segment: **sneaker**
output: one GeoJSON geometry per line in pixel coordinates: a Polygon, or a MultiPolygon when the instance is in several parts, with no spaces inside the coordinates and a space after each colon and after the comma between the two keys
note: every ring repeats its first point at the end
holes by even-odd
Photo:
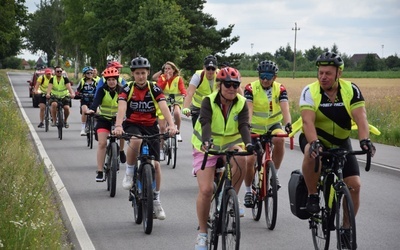
{"type": "Polygon", "coordinates": [[[244,199],[244,206],[248,208],[252,208],[253,206],[253,197],[252,192],[246,192],[244,199]]]}
{"type": "Polygon", "coordinates": [[[195,250],[207,250],[208,248],[207,235],[205,234],[198,234],[196,241],[195,248],[195,250]]]}
{"type": "MultiPolygon", "coordinates": [[[[350,229],[346,229],[342,228],[340,230],[340,234],[341,248],[344,249],[353,249],[350,241],[350,237],[351,237],[350,233],[350,229]]],[[[357,248],[357,244],[356,243],[356,247],[355,250],[357,248]]]]}
{"type": "Polygon", "coordinates": [[[238,202],[239,204],[238,203],[239,207],[239,216],[241,217],[245,217],[245,210],[240,201],[238,202]]]}
{"type": "Polygon", "coordinates": [[[122,185],[125,190],[130,190],[133,184],[133,176],[125,174],[125,176],[123,180],[122,185]]]}
{"type": "Polygon", "coordinates": [[[160,161],[164,161],[165,159],[165,155],[163,150],[160,150],[160,161]]]}
{"type": "Polygon", "coordinates": [[[52,123],[51,126],[52,127],[56,127],[57,126],[56,123],[52,123]]]}
{"type": "Polygon", "coordinates": [[[278,177],[276,177],[276,181],[277,189],[278,191],[281,187],[278,177]]]}
{"type": "Polygon", "coordinates": [[[165,213],[161,205],[161,202],[157,200],[154,200],[153,203],[153,207],[156,218],[160,220],[164,220],[166,217],[165,213]]]}
{"type": "Polygon", "coordinates": [[[80,133],[81,136],[86,136],[86,132],[85,129],[82,129],[80,133]]]}
{"type": "Polygon", "coordinates": [[[38,128],[44,128],[44,126],[43,122],[40,122],[38,126],[38,128]]]}
{"type": "Polygon", "coordinates": [[[182,142],[182,138],[180,134],[176,134],[176,138],[178,142],[182,142]]]}
{"type": "Polygon", "coordinates": [[[69,124],[66,122],[65,121],[64,126],[65,128],[69,128],[69,124]]]}
{"type": "Polygon", "coordinates": [[[97,171],[96,182],[103,182],[104,180],[103,172],[101,171],[97,171]]]}
{"type": "Polygon", "coordinates": [[[309,194],[307,201],[306,208],[308,212],[314,214],[314,213],[318,213],[320,211],[319,202],[319,198],[318,194],[311,194],[310,196],[309,194]]]}
{"type": "Polygon", "coordinates": [[[120,161],[121,163],[125,163],[126,161],[126,156],[123,150],[121,151],[120,152],[120,161]]]}
{"type": "Polygon", "coordinates": [[[86,134],[90,132],[89,127],[85,127],[85,129],[84,129],[86,134]]]}

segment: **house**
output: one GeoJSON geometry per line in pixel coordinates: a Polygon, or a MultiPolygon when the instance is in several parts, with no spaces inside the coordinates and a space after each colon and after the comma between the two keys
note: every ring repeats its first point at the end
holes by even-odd
{"type": "Polygon", "coordinates": [[[365,53],[363,54],[353,54],[353,56],[349,59],[353,62],[354,66],[356,66],[357,67],[359,63],[362,63],[367,56],[368,55],[373,55],[375,58],[380,60],[380,56],[379,58],[378,54],[374,53],[365,53]]]}
{"type": "Polygon", "coordinates": [[[24,59],[23,58],[21,62],[23,69],[27,70],[31,69],[31,68],[28,62],[24,59]]]}

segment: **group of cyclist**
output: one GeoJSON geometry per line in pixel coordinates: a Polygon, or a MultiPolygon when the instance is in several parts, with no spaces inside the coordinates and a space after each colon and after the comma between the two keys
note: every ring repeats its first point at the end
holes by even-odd
{"type": "MultiPolygon", "coordinates": [[[[131,74],[133,81],[125,82],[120,73],[122,65],[117,62],[110,62],[100,78],[94,80],[93,75],[94,69],[88,66],[83,69],[83,77],[78,87],[77,93],[81,94],[82,129],[81,136],[86,134],[84,125],[87,113],[98,113],[100,117],[97,121],[96,129],[98,144],[96,181],[104,181],[103,168],[108,133],[119,135],[124,133],[150,135],[166,131],[171,135],[177,135],[178,142],[183,140],[178,133],[181,122],[180,111],[184,115],[192,118],[193,134],[191,140],[193,148],[193,172],[197,178],[199,190],[196,203],[199,228],[195,249],[207,249],[207,221],[213,189],[214,174],[216,165],[226,160],[215,156],[209,156],[204,171],[200,169],[205,151],[211,142],[214,150],[246,150],[253,153],[255,142],[250,138],[250,133],[263,134],[269,131],[273,134],[284,133],[293,134],[300,130],[299,144],[304,154],[302,169],[308,191],[307,209],[311,214],[319,211],[319,198],[316,191],[319,173],[314,172],[315,159],[320,150],[337,147],[351,149],[350,136],[353,120],[358,127],[358,136],[361,148],[374,154],[375,148],[369,138],[369,128],[365,107],[365,102],[360,90],[354,83],[341,79],[345,64],[339,55],[327,51],[317,58],[316,65],[318,69],[317,81],[308,85],[303,89],[300,100],[301,118],[292,125],[287,89],[276,80],[279,70],[277,63],[269,60],[261,61],[257,66],[258,79],[242,87],[240,72],[227,63],[219,70],[216,56],[210,55],[204,59],[203,69],[195,71],[186,90],[178,68],[173,62],[166,62],[160,71],[151,76],[157,83],[148,80],[150,73],[150,63],[145,57],[136,57],[130,63],[131,74]],[[166,98],[167,94],[175,94],[175,112],[171,115],[166,98]],[[82,93],[94,93],[93,103],[89,103],[82,93]],[[112,132],[112,121],[115,117],[115,128],[112,132]]],[[[231,163],[234,189],[238,193],[243,181],[245,182],[244,207],[253,207],[253,196],[251,187],[255,171],[255,155],[245,157],[238,157],[237,161],[231,163]]],[[[155,157],[155,172],[156,186],[154,192],[154,211],[157,218],[162,220],[166,217],[160,201],[161,179],[160,157],[163,161],[162,145],[158,141],[150,144],[150,154],[155,157]]],[[[350,188],[356,213],[359,207],[360,181],[358,164],[354,156],[348,156],[344,170],[344,181],[350,188]]],[[[122,186],[128,190],[132,187],[136,161],[142,140],[132,138],[126,151],[126,168],[122,186]]],[[[50,93],[55,95],[69,91],[72,99],[75,94],[70,86],[68,79],[60,77],[61,67],[56,67],[56,77],[46,74],[44,83],[48,84],[46,97],[51,98],[50,93]]],[[[284,137],[274,137],[272,158],[278,174],[284,155],[284,137]]],[[[122,140],[120,157],[121,163],[125,163],[125,154],[122,140]]],[[[65,111],[65,126],[68,127],[67,119],[69,112],[65,111]]],[[[240,209],[243,217],[245,209],[240,209]]],[[[278,189],[280,185],[277,179],[278,189]]]]}

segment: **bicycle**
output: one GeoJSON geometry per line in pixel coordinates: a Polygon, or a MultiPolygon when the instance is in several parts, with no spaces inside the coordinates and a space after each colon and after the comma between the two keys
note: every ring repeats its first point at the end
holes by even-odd
{"type": "MultiPolygon", "coordinates": [[[[110,134],[107,138],[108,141],[106,149],[105,163],[104,166],[105,180],[107,184],[107,191],[110,191],[110,197],[115,197],[116,191],[117,173],[119,170],[119,162],[120,164],[119,155],[119,144],[117,143],[118,137],[112,134],[110,134]]],[[[112,127],[111,131],[115,130],[114,129],[115,117],[112,120],[112,127]]],[[[96,116],[95,114],[92,118],[96,116]]]]}
{"type": "Polygon", "coordinates": [[[85,126],[87,141],[87,145],[91,150],[93,147],[94,133],[95,119],[94,114],[88,114],[87,112],[86,117],[86,122],[85,126]]]}
{"type": "MultiPolygon", "coordinates": [[[[272,139],[275,137],[289,137],[289,134],[272,134],[272,130],[270,130],[264,134],[251,134],[251,138],[257,138],[256,148],[257,156],[255,177],[252,184],[253,202],[252,213],[254,221],[259,221],[262,212],[263,202],[265,207],[265,218],[268,229],[273,230],[275,227],[277,218],[278,202],[278,191],[277,178],[275,166],[272,160],[272,152],[273,148],[272,139]]],[[[293,137],[290,137],[290,149],[293,149],[293,137]]]]}
{"type": "MultiPolygon", "coordinates": [[[[176,135],[173,136],[168,138],[164,144],[164,154],[168,157],[167,160],[167,165],[170,165],[170,162],[173,169],[177,168],[176,167],[177,152],[178,146],[176,135]]],[[[173,119],[174,119],[175,101],[175,97],[178,96],[183,96],[181,95],[170,94],[167,99],[167,102],[169,105],[170,112],[173,119]]]]}
{"type": "Polygon", "coordinates": [[[57,102],[56,122],[56,126],[58,130],[58,137],[61,141],[62,140],[63,134],[62,130],[64,126],[64,115],[62,98],[56,98],[57,102]]]}
{"type": "Polygon", "coordinates": [[[317,153],[320,155],[316,159],[314,172],[318,172],[321,158],[321,171],[319,180],[317,185],[318,197],[322,196],[320,200],[320,212],[311,215],[309,219],[309,228],[311,229],[313,242],[315,249],[328,249],[330,241],[330,231],[336,231],[337,241],[337,249],[357,249],[356,236],[356,227],[354,207],[349,189],[343,179],[343,173],[342,171],[347,155],[360,155],[367,154],[367,158],[365,170],[369,172],[371,160],[371,155],[366,151],[356,151],[336,148],[317,153]],[[344,217],[348,219],[350,225],[347,237],[342,239],[343,231],[341,227],[344,217]]]}
{"type": "Polygon", "coordinates": [[[210,150],[206,150],[201,168],[201,170],[204,170],[207,160],[208,154],[224,156],[226,157],[226,162],[222,170],[216,167],[216,175],[214,191],[211,202],[210,213],[209,219],[207,223],[208,227],[208,240],[210,249],[218,249],[218,244],[219,236],[222,236],[222,249],[234,249],[238,250],[240,247],[240,240],[241,236],[240,225],[239,204],[236,192],[233,187],[232,182],[231,159],[235,160],[235,156],[247,156],[253,154],[246,151],[231,150],[227,150],[223,152],[210,150]]]}
{"type": "Polygon", "coordinates": [[[143,224],[143,229],[146,234],[151,234],[153,226],[153,191],[156,187],[155,176],[155,168],[154,161],[155,157],[153,155],[149,155],[149,141],[154,140],[160,140],[160,137],[167,140],[169,136],[168,132],[164,134],[144,135],[124,133],[121,138],[131,141],[132,137],[143,140],[142,141],[140,149],[140,154],[137,159],[136,166],[134,170],[133,183],[132,187],[129,191],[129,200],[132,204],[135,222],[137,224],[143,224]]]}

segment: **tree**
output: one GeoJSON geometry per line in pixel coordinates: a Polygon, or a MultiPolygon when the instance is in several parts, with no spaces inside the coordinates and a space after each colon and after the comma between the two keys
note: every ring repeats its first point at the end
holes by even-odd
{"type": "Polygon", "coordinates": [[[282,46],[275,52],[274,57],[277,58],[282,57],[286,60],[289,61],[293,61],[294,55],[294,53],[292,49],[291,48],[290,44],[288,43],[286,47],[287,48],[283,48],[282,46]]]}
{"type": "Polygon", "coordinates": [[[395,55],[388,56],[385,60],[385,63],[388,68],[392,70],[400,70],[400,60],[396,53],[395,55]]]}
{"type": "Polygon", "coordinates": [[[315,61],[319,55],[321,55],[324,51],[320,48],[322,47],[316,47],[314,44],[311,49],[307,50],[305,50],[304,55],[304,56],[308,61],[315,62],[315,61]]]}
{"type": "Polygon", "coordinates": [[[27,8],[24,6],[25,0],[3,0],[0,4],[0,43],[0,63],[4,58],[17,55],[20,50],[23,46],[22,42],[22,38],[24,34],[23,27],[25,27],[26,23],[28,19],[27,8]]]}
{"type": "Polygon", "coordinates": [[[367,54],[367,55],[364,60],[362,64],[361,69],[364,71],[377,71],[378,69],[378,62],[376,58],[373,54],[367,54]]]}

